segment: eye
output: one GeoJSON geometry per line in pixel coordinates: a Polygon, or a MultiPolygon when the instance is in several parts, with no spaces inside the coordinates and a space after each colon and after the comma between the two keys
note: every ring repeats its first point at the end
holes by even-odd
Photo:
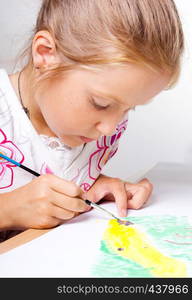
{"type": "Polygon", "coordinates": [[[106,109],[111,105],[107,104],[102,104],[100,99],[100,101],[93,98],[91,98],[91,102],[94,107],[98,110],[104,110],[106,109]]]}

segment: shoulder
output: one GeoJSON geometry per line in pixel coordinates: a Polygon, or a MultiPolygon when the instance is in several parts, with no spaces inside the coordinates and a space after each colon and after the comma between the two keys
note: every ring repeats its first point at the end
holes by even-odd
{"type": "Polygon", "coordinates": [[[6,87],[7,83],[8,80],[9,82],[9,77],[7,71],[4,69],[0,68],[0,85],[1,89],[4,89],[6,87]]]}
{"type": "MultiPolygon", "coordinates": [[[[8,101],[10,97],[16,96],[13,89],[11,82],[9,78],[9,76],[6,70],[4,69],[0,69],[0,94],[1,100],[4,99],[4,101],[8,101]]],[[[2,101],[1,102],[2,104],[2,101]]]]}
{"type": "Polygon", "coordinates": [[[0,113],[9,111],[10,113],[17,112],[21,110],[21,105],[16,93],[14,89],[9,75],[5,69],[0,69],[0,111],[2,112],[0,113]]]}

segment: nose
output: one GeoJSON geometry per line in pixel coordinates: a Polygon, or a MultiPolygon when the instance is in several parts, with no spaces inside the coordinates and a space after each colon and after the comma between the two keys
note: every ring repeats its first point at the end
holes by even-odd
{"type": "Polygon", "coordinates": [[[101,134],[102,135],[110,136],[110,135],[114,134],[115,131],[118,124],[118,122],[116,118],[114,119],[110,119],[112,120],[107,119],[99,122],[99,123],[96,124],[96,128],[101,134]]]}

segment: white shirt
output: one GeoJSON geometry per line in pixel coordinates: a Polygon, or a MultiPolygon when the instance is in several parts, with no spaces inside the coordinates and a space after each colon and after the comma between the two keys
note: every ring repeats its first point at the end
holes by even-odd
{"type": "MultiPolygon", "coordinates": [[[[122,121],[117,127],[116,132],[111,136],[101,136],[98,140],[73,148],[68,147],[57,138],[38,134],[22,107],[20,102],[12,86],[6,71],[0,68],[0,152],[41,174],[52,173],[65,179],[75,182],[86,192],[98,177],[104,165],[117,151],[119,139],[122,133],[126,128],[127,124],[127,120],[122,121]]],[[[31,181],[35,176],[0,158],[0,193],[7,192],[24,185],[31,181]]]]}

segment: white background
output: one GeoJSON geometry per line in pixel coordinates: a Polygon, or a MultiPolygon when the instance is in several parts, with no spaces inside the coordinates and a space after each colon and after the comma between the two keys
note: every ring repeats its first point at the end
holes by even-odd
{"type": "MultiPolygon", "coordinates": [[[[105,173],[123,178],[139,172],[141,170],[150,167],[153,163],[161,161],[168,162],[188,163],[192,165],[192,0],[175,0],[182,21],[185,37],[185,52],[183,57],[182,70],[180,80],[174,88],[168,91],[163,92],[155,98],[153,102],[145,106],[136,108],[136,111],[130,114],[128,129],[121,141],[119,152],[108,164],[105,170],[105,173]]],[[[8,72],[12,72],[15,60],[20,50],[31,35],[37,12],[40,4],[40,0],[5,0],[7,1],[0,0],[0,67],[6,68],[8,72]]]]}

